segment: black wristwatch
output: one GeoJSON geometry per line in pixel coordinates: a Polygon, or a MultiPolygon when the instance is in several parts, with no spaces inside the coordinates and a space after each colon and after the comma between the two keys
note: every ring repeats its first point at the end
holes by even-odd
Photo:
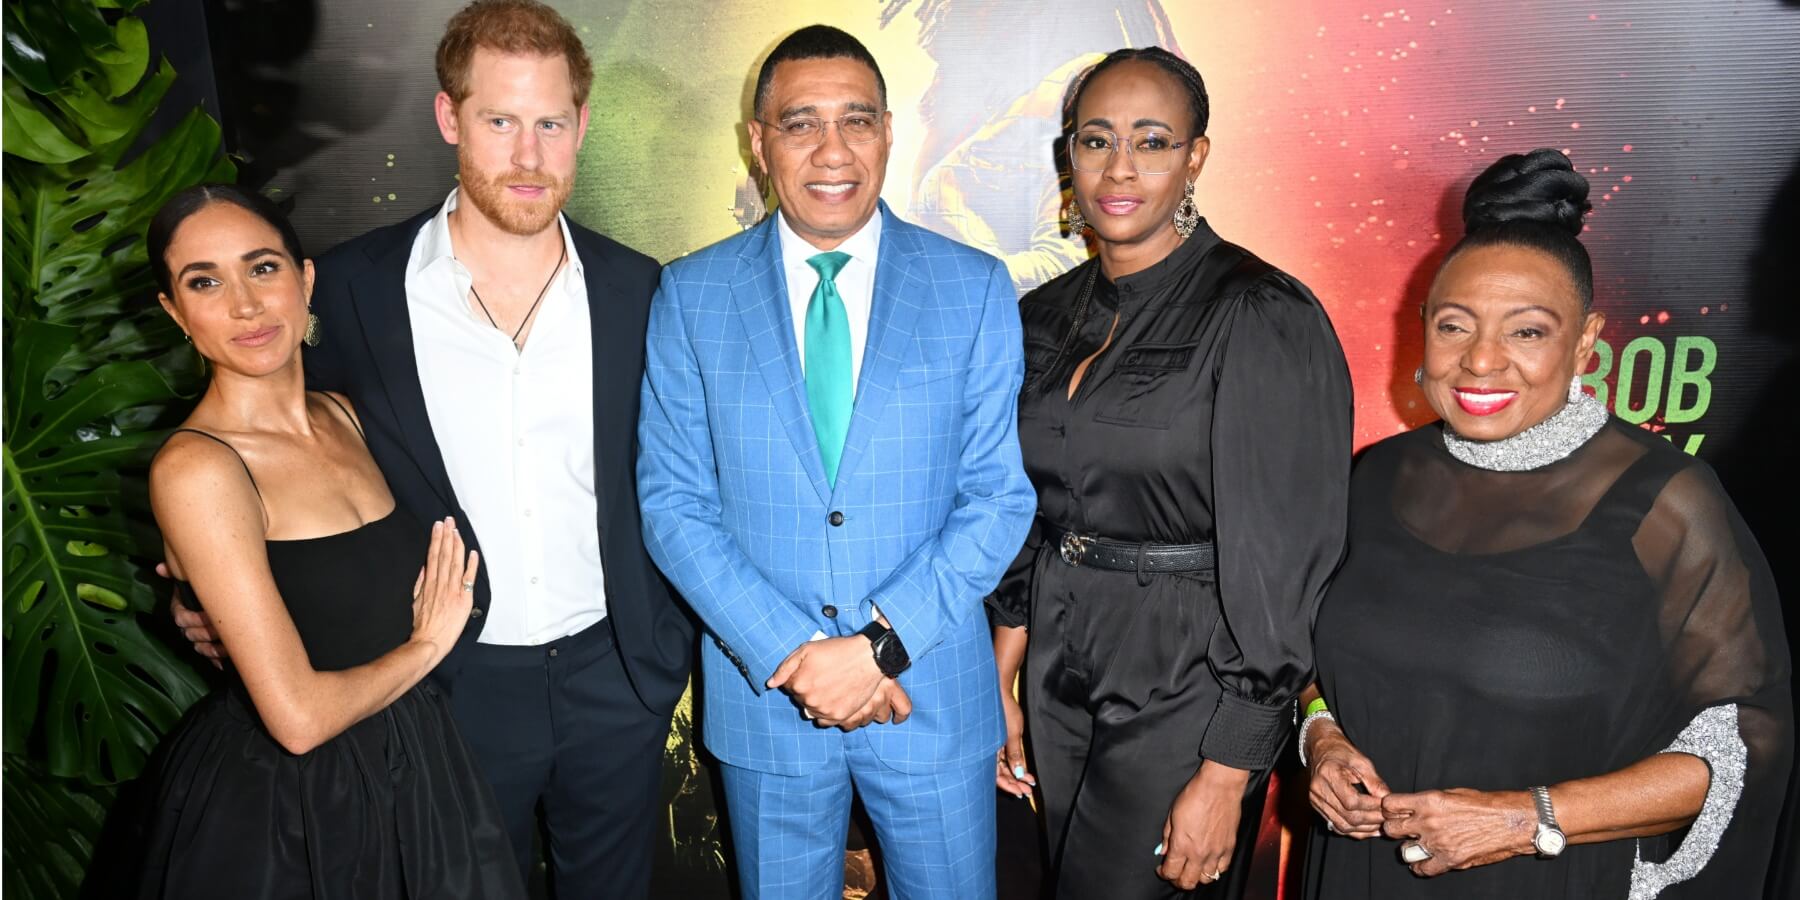
{"type": "Polygon", "coordinates": [[[885,676],[896,677],[910,667],[910,658],[897,634],[890,628],[875,619],[857,633],[870,639],[875,660],[879,669],[885,676]]]}

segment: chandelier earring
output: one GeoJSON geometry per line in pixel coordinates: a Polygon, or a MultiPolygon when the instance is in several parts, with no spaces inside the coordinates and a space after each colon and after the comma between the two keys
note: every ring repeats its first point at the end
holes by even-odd
{"type": "Polygon", "coordinates": [[[1423,371],[1422,366],[1416,368],[1413,378],[1416,385],[1422,386],[1423,382],[1423,371]]]}
{"type": "Polygon", "coordinates": [[[1580,400],[1584,396],[1583,380],[1581,376],[1577,375],[1572,378],[1568,391],[1567,400],[1572,403],[1580,400]]]}
{"type": "Polygon", "coordinates": [[[1077,202],[1071,200],[1067,219],[1069,230],[1068,234],[1071,239],[1079,240],[1083,239],[1083,232],[1089,227],[1077,202]]]}
{"type": "Polygon", "coordinates": [[[303,342],[308,346],[316,346],[320,343],[319,324],[319,319],[317,315],[309,310],[307,316],[307,326],[303,335],[303,342]]]}
{"type": "Polygon", "coordinates": [[[1184,195],[1173,216],[1174,227],[1181,238],[1185,239],[1191,235],[1198,225],[1201,217],[1194,202],[1195,185],[1193,181],[1187,181],[1184,188],[1184,195]]]}

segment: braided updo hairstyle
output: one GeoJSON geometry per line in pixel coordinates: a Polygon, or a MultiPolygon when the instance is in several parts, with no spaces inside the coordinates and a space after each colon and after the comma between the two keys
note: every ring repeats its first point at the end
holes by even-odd
{"type": "Polygon", "coordinates": [[[1065,113],[1065,121],[1072,124],[1081,99],[1094,78],[1110,68],[1124,62],[1136,60],[1152,64],[1170,74],[1186,93],[1193,126],[1190,138],[1205,135],[1210,113],[1209,98],[1201,75],[1195,67],[1177,55],[1160,47],[1151,46],[1143,48],[1124,48],[1113,51],[1085,72],[1070,97],[1065,113]]]}
{"type": "Polygon", "coordinates": [[[1591,309],[1593,298],[1592,259],[1579,239],[1585,214],[1593,207],[1587,200],[1590,185],[1562,152],[1543,147],[1525,154],[1509,154],[1493,163],[1474,180],[1466,192],[1462,212],[1466,235],[1449,252],[1444,264],[1470,248],[1503,245],[1535,249],[1555,259],[1568,274],[1579,295],[1584,314],[1591,309]]]}

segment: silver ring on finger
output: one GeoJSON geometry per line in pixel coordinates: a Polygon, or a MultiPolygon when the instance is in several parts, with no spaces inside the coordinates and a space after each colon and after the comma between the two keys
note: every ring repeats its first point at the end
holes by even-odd
{"type": "Polygon", "coordinates": [[[472,592],[475,585],[475,583],[471,581],[464,581],[461,586],[464,592],[472,592]]]}
{"type": "Polygon", "coordinates": [[[1422,863],[1432,858],[1432,853],[1417,840],[1410,840],[1400,844],[1400,856],[1403,862],[1410,864],[1422,863]]]}
{"type": "Polygon", "coordinates": [[[1210,873],[1205,873],[1202,877],[1209,883],[1218,881],[1222,876],[1223,872],[1212,872],[1210,873]]]}
{"type": "Polygon", "coordinates": [[[1326,820],[1328,831],[1334,834],[1342,834],[1343,832],[1336,826],[1335,822],[1327,818],[1326,820]]]}

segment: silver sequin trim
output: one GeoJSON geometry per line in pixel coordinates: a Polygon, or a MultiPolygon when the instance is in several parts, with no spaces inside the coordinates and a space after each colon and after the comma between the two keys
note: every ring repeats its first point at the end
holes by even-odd
{"type": "Polygon", "coordinates": [[[1628,897],[1632,900],[1652,900],[1668,887],[1692,878],[1700,872],[1712,857],[1732,817],[1742,792],[1747,765],[1747,748],[1739,732],[1737,704],[1710,707],[1698,714],[1665,751],[1688,753],[1707,761],[1711,769],[1711,779],[1702,808],[1680,845],[1667,861],[1660,863],[1645,862],[1640,856],[1634,860],[1628,897]]]}
{"type": "Polygon", "coordinates": [[[1493,441],[1476,441],[1462,438],[1446,423],[1443,434],[1445,446],[1452,456],[1469,465],[1494,471],[1515,472],[1531,470],[1563,459],[1587,442],[1605,426],[1609,415],[1604,404],[1584,392],[1580,399],[1568,402],[1558,411],[1543,421],[1513,436],[1493,441]]]}

